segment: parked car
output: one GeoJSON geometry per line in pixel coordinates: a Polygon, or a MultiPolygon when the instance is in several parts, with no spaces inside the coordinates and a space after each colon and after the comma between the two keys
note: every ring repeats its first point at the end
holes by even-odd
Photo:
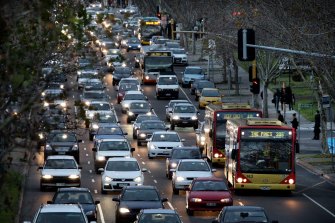
{"type": "Polygon", "coordinates": [[[145,168],[141,169],[139,164],[136,158],[128,157],[114,157],[108,159],[105,166],[101,171],[102,172],[101,189],[101,193],[104,194],[108,191],[112,191],[119,190],[126,186],[139,186],[143,185],[144,179],[143,171],[144,172],[148,171],[145,168]]]}
{"type": "Polygon", "coordinates": [[[170,122],[171,124],[169,129],[174,130],[176,125],[177,126],[182,127],[186,126],[186,127],[190,126],[197,130],[198,126],[198,119],[199,113],[196,108],[192,104],[186,103],[179,103],[174,105],[172,111],[170,115],[170,122]]]}
{"type": "Polygon", "coordinates": [[[176,210],[168,209],[142,209],[138,215],[137,214],[136,221],[133,223],[151,223],[149,222],[158,223],[182,223],[182,221],[179,215],[176,210]]]}
{"type": "Polygon", "coordinates": [[[200,153],[200,151],[199,147],[191,146],[184,146],[182,147],[174,147],[171,152],[171,154],[170,156],[166,158],[166,176],[168,179],[172,179],[172,174],[171,169],[175,169],[181,159],[200,159],[205,157],[200,153]]]}
{"type": "Polygon", "coordinates": [[[95,201],[91,192],[88,188],[81,188],[83,187],[77,188],[72,187],[70,188],[58,188],[52,199],[53,200],[46,202],[49,204],[80,204],[83,209],[83,210],[89,221],[97,221],[98,210],[97,205],[101,202],[98,200],[95,201]]]}
{"type": "Polygon", "coordinates": [[[193,179],[199,177],[212,177],[214,171],[215,173],[216,169],[211,169],[211,168],[208,163],[208,162],[202,159],[184,159],[180,160],[176,168],[174,169],[170,169],[171,172],[173,172],[172,181],[172,186],[173,192],[174,194],[178,194],[180,190],[184,190],[189,187],[189,186],[192,182],[193,179]]]}
{"type": "Polygon", "coordinates": [[[218,216],[215,220],[212,221],[212,223],[233,223],[248,222],[277,223],[279,222],[276,220],[270,220],[264,208],[263,207],[255,206],[225,206],[220,212],[218,216]]]}
{"type": "Polygon", "coordinates": [[[186,188],[187,191],[186,196],[186,211],[188,215],[193,215],[194,211],[221,211],[222,208],[226,206],[233,206],[233,198],[230,190],[229,189],[228,184],[226,180],[222,178],[210,177],[206,177],[204,178],[201,177],[193,179],[193,180],[189,188],[186,188]]]}
{"type": "Polygon", "coordinates": [[[112,200],[116,203],[115,213],[115,217],[116,223],[131,222],[135,221],[137,215],[141,209],[164,209],[164,202],[169,200],[166,198],[161,198],[158,189],[154,186],[145,185],[141,186],[129,186],[123,187],[121,193],[118,197],[114,197],[112,200]]]}
{"type": "Polygon", "coordinates": [[[39,170],[41,170],[40,181],[40,190],[44,192],[47,187],[80,187],[81,183],[81,167],[77,163],[73,156],[63,155],[51,155],[45,160],[44,165],[39,167],[39,170]]]}

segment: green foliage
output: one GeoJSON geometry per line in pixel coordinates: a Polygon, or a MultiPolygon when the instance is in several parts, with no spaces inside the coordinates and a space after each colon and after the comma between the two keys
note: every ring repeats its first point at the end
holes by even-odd
{"type": "Polygon", "coordinates": [[[4,222],[8,223],[15,222],[15,218],[18,212],[20,196],[21,192],[21,185],[23,177],[20,173],[9,171],[11,172],[4,173],[4,175],[2,181],[3,182],[0,189],[0,194],[3,196],[0,196],[0,222],[4,222]]]}

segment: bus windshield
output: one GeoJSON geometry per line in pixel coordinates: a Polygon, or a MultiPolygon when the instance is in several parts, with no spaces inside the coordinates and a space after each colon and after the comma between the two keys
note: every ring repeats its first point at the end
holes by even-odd
{"type": "Polygon", "coordinates": [[[292,172],[292,165],[291,161],[292,155],[291,153],[292,149],[292,141],[286,139],[284,140],[241,140],[240,145],[240,167],[242,172],[247,173],[271,173],[286,174],[292,172]]]}
{"type": "Polygon", "coordinates": [[[167,68],[172,66],[173,62],[173,58],[171,57],[146,57],[145,60],[145,66],[147,69],[162,68],[167,68]]]}

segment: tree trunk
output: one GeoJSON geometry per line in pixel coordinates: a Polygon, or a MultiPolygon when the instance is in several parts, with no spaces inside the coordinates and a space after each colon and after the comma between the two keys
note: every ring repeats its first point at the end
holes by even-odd
{"type": "Polygon", "coordinates": [[[267,82],[264,83],[263,92],[263,101],[262,103],[263,107],[262,105],[263,112],[263,116],[264,118],[268,118],[269,117],[268,106],[268,87],[269,83],[267,82]]]}

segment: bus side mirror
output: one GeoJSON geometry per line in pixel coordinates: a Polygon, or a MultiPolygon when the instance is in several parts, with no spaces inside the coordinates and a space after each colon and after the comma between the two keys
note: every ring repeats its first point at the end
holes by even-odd
{"type": "Polygon", "coordinates": [[[234,149],[231,151],[231,157],[234,161],[236,159],[236,155],[237,151],[238,150],[234,149]]]}

